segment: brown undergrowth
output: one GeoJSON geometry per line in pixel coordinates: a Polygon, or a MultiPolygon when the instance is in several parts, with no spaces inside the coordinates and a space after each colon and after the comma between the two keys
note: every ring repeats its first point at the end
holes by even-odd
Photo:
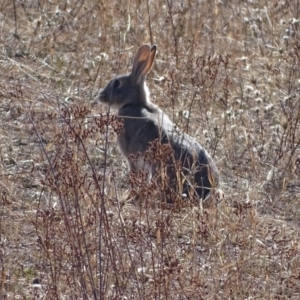
{"type": "MultiPolygon", "coordinates": [[[[182,1],[95,1],[91,0],[51,1],[4,1],[0,2],[0,109],[1,119],[0,136],[1,177],[0,184],[0,299],[299,299],[300,288],[299,217],[300,181],[299,172],[300,145],[299,1],[228,1],[224,2],[182,1]],[[165,111],[181,130],[193,136],[211,153],[221,173],[221,187],[225,196],[211,201],[210,205],[184,200],[171,205],[161,201],[165,192],[164,182],[147,184],[147,174],[128,174],[126,163],[117,148],[116,136],[122,129],[122,122],[104,107],[91,105],[99,89],[115,74],[127,72],[137,48],[144,42],[158,44],[158,54],[155,66],[148,77],[152,100],[165,111]]],[[[153,143],[157,159],[164,160],[170,153],[153,143]]]]}

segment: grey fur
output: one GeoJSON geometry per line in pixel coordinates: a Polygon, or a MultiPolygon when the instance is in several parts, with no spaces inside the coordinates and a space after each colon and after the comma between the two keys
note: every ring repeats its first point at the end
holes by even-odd
{"type": "MultiPolygon", "coordinates": [[[[183,186],[182,193],[191,194],[191,189],[197,193],[199,197],[205,199],[208,195],[212,187],[217,187],[219,183],[219,173],[214,163],[209,155],[200,144],[187,134],[180,134],[175,130],[175,126],[166,114],[159,108],[149,100],[148,91],[145,81],[146,76],[150,70],[154,60],[157,47],[146,44],[140,47],[135,57],[131,73],[127,75],[118,76],[110,81],[105,88],[101,90],[97,98],[100,102],[105,103],[118,110],[118,116],[123,117],[124,125],[123,131],[118,137],[118,143],[122,153],[127,159],[130,170],[137,173],[139,171],[148,171],[149,179],[157,176],[159,168],[157,164],[144,160],[144,155],[149,146],[149,142],[159,139],[162,144],[169,143],[173,150],[173,154],[172,161],[180,160],[182,167],[181,174],[179,179],[172,162],[168,165],[166,174],[169,179],[169,186],[176,191],[183,181],[183,186]],[[132,156],[139,157],[133,160],[132,156]]],[[[169,197],[167,201],[173,201],[169,197]]]]}

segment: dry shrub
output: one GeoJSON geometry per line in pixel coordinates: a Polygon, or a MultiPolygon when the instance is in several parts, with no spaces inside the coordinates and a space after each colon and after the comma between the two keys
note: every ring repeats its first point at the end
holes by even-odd
{"type": "MultiPolygon", "coordinates": [[[[155,1],[96,1],[90,0],[42,1],[1,1],[0,6],[0,95],[1,133],[0,154],[1,158],[0,207],[0,298],[60,299],[299,299],[299,159],[300,155],[299,46],[299,1],[155,1]],[[152,100],[162,108],[180,128],[194,137],[213,155],[221,174],[224,198],[208,207],[192,201],[177,201],[175,205],[164,204],[165,181],[148,183],[146,174],[128,174],[126,164],[116,147],[116,134],[122,130],[122,125],[113,112],[91,104],[98,90],[115,74],[127,72],[137,48],[144,42],[158,44],[156,65],[148,77],[152,100]]],[[[168,150],[153,146],[153,151],[168,150]]]]}

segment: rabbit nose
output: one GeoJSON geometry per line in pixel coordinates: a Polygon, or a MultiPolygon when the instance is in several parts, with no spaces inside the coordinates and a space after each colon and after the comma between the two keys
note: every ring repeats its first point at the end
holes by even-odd
{"type": "Polygon", "coordinates": [[[106,95],[104,91],[102,91],[104,90],[100,91],[99,95],[99,99],[104,98],[105,98],[106,95]]]}
{"type": "Polygon", "coordinates": [[[96,106],[99,102],[100,101],[105,97],[105,93],[102,91],[100,91],[96,98],[92,101],[91,105],[92,103],[92,107],[96,106]]]}

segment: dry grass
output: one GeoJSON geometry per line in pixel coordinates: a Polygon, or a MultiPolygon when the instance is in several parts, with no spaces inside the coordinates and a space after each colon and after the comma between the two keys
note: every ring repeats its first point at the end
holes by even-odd
{"type": "Polygon", "coordinates": [[[300,27],[300,4],[299,0],[267,1],[120,1],[112,0],[28,1],[2,0],[0,4],[0,93],[1,134],[0,151],[1,159],[0,204],[0,299],[300,299],[300,164],[300,27]],[[214,157],[221,172],[224,198],[218,205],[204,208],[187,203],[166,208],[159,200],[162,191],[158,185],[148,189],[143,178],[128,177],[127,167],[116,146],[116,133],[121,129],[117,118],[106,115],[106,108],[98,106],[91,110],[91,103],[100,88],[115,74],[127,72],[137,48],[145,42],[158,44],[158,54],[155,67],[148,78],[152,100],[165,110],[181,129],[196,137],[214,157]],[[128,200],[137,192],[142,200],[133,204],[128,200]]]}

